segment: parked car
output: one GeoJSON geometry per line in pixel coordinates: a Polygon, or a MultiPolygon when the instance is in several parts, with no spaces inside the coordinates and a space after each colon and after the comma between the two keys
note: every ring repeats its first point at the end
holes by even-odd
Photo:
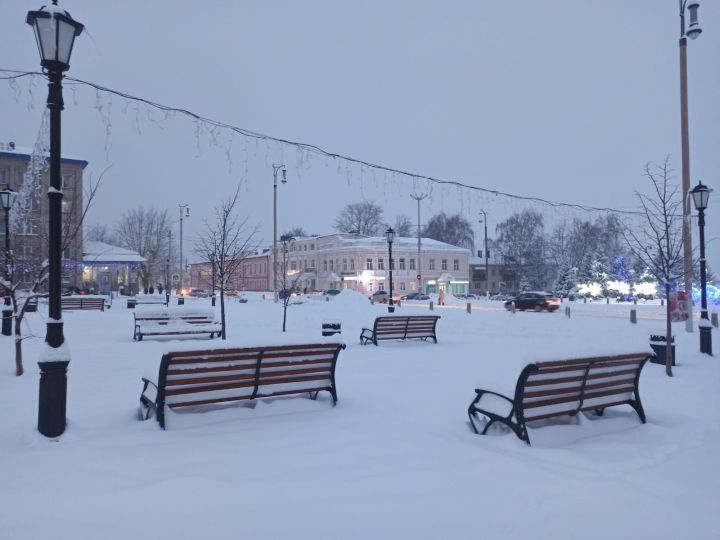
{"type": "Polygon", "coordinates": [[[191,288],[189,294],[191,296],[201,298],[205,298],[209,297],[209,294],[207,290],[199,288],[191,288]]]}
{"type": "Polygon", "coordinates": [[[431,298],[427,295],[422,293],[416,292],[412,293],[410,293],[406,295],[401,296],[401,300],[421,301],[425,300],[429,300],[431,298]]]}
{"type": "Polygon", "coordinates": [[[322,294],[326,296],[335,296],[339,294],[340,294],[341,290],[337,289],[328,289],[324,291],[323,292],[322,294]]]}
{"type": "MultiPolygon", "coordinates": [[[[372,302],[377,303],[388,303],[389,295],[388,291],[381,290],[377,291],[368,297],[372,302]]],[[[393,296],[393,302],[397,302],[400,297],[396,293],[393,296]]]]}
{"type": "Polygon", "coordinates": [[[506,301],[504,305],[506,309],[511,310],[514,302],[515,308],[522,311],[527,310],[541,311],[546,310],[552,312],[560,308],[560,300],[550,293],[541,291],[529,291],[521,293],[513,299],[506,301]]]}

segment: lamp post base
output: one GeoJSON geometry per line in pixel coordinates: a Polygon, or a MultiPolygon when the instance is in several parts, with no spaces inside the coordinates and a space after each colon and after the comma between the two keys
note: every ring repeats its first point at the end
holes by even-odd
{"type": "Polygon", "coordinates": [[[700,352],[712,356],[712,344],[711,327],[705,326],[700,326],[700,352]]]}
{"type": "Polygon", "coordinates": [[[69,361],[53,361],[49,362],[38,362],[40,369],[39,408],[38,419],[38,432],[47,437],[58,437],[64,433],[66,425],[67,371],[69,361]]]}

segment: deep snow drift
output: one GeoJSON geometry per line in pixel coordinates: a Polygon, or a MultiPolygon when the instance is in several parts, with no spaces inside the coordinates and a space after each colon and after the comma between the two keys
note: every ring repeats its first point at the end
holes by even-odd
{"type": "MultiPolygon", "coordinates": [[[[346,349],[340,353],[337,369],[338,406],[333,407],[327,392],[314,402],[304,397],[284,398],[193,414],[169,414],[167,432],[154,420],[139,422],[136,415],[142,374],[156,373],[163,350],[224,344],[204,338],[132,340],[133,314],[118,299],[108,312],[65,312],[63,318],[72,359],[68,375],[68,429],[58,440],[48,440],[37,433],[38,359],[45,330],[46,306],[28,316],[26,332],[39,336],[24,343],[26,375],[15,378],[12,339],[0,336],[0,539],[16,540],[46,538],[239,538],[462,538],[671,538],[716,539],[720,533],[720,360],[698,354],[698,333],[686,334],[682,325],[675,326],[678,364],[673,379],[664,376],[664,366],[646,364],[639,388],[649,423],[643,425],[629,406],[610,408],[602,418],[587,416],[530,429],[531,448],[500,428],[486,437],[472,434],[465,413],[478,385],[510,393],[524,362],[647,349],[649,331],[663,326],[660,306],[639,306],[639,325],[629,324],[629,305],[571,304],[571,319],[561,313],[507,313],[499,303],[478,301],[469,315],[459,301],[437,309],[439,344],[411,341],[359,346],[359,331],[387,310],[354,293],[344,292],[327,303],[320,295],[288,308],[288,336],[280,336],[282,307],[253,294],[246,305],[228,298],[229,339],[234,345],[317,340],[324,320],[340,319],[346,349]]],[[[401,306],[397,313],[428,313],[427,303],[401,306]]],[[[210,299],[188,299],[188,305],[207,308],[210,299]]]]}

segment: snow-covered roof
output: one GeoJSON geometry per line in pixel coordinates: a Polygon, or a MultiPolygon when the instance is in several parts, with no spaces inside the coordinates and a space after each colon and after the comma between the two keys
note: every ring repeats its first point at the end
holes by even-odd
{"type": "MultiPolygon", "coordinates": [[[[0,142],[0,157],[14,157],[31,159],[33,153],[33,149],[29,147],[24,147],[18,146],[13,143],[0,142]]],[[[79,164],[84,167],[88,165],[88,161],[80,157],[63,154],[60,159],[64,162],[71,162],[79,164]]]]}
{"type": "MultiPolygon", "coordinates": [[[[311,238],[317,242],[318,249],[323,249],[323,242],[330,242],[334,240],[338,243],[332,248],[336,249],[364,247],[387,249],[387,241],[385,236],[380,236],[372,237],[361,235],[345,233],[338,233],[311,238]]],[[[423,248],[443,251],[470,253],[466,248],[455,246],[429,238],[421,237],[421,243],[423,248]]],[[[417,237],[396,237],[393,243],[393,248],[417,248],[417,237]]],[[[309,240],[310,238],[299,238],[295,240],[309,240]]]]}
{"type": "Polygon", "coordinates": [[[84,241],[83,258],[83,263],[88,264],[115,263],[122,262],[133,263],[146,262],[146,259],[134,251],[105,243],[97,241],[84,241]]]}

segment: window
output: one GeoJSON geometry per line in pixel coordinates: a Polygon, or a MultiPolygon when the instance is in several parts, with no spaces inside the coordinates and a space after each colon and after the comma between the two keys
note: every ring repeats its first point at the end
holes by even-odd
{"type": "Polygon", "coordinates": [[[347,271],[347,259],[342,259],[342,269],[343,271],[347,271]]]}
{"type": "Polygon", "coordinates": [[[400,258],[399,261],[399,268],[400,270],[404,270],[406,269],[405,258],[400,258]]]}
{"type": "Polygon", "coordinates": [[[334,262],[332,259],[328,262],[330,263],[329,266],[330,271],[334,271],[334,262]]]}
{"type": "Polygon", "coordinates": [[[395,269],[395,259],[390,259],[390,269],[393,270],[395,269]]]}
{"type": "Polygon", "coordinates": [[[303,244],[302,249],[303,247],[303,251],[307,251],[307,245],[305,244],[303,244]]]}
{"type": "Polygon", "coordinates": [[[351,258],[350,261],[350,270],[353,271],[355,270],[355,267],[354,258],[351,258]]]}
{"type": "Polygon", "coordinates": [[[4,184],[6,181],[7,174],[5,170],[0,170],[0,183],[4,184]]]}
{"type": "Polygon", "coordinates": [[[441,270],[447,270],[448,268],[447,263],[447,259],[442,259],[441,262],[441,270]]]}
{"type": "Polygon", "coordinates": [[[24,172],[20,171],[16,171],[16,185],[18,189],[23,185],[24,181],[24,172]]]}
{"type": "MultiPolygon", "coordinates": [[[[21,208],[25,211],[38,211],[40,208],[39,201],[34,197],[29,195],[21,199],[21,204],[20,202],[21,208]]],[[[65,202],[67,201],[62,201],[65,202]]]]}
{"type": "Polygon", "coordinates": [[[290,269],[294,271],[297,270],[297,265],[296,261],[291,261],[290,269]]]}
{"type": "Polygon", "coordinates": [[[433,258],[429,259],[429,270],[435,270],[435,260],[436,259],[433,258]]]}
{"type": "Polygon", "coordinates": [[[384,270],[384,258],[378,258],[378,270],[384,270]]]}
{"type": "Polygon", "coordinates": [[[312,243],[310,245],[310,250],[314,250],[315,249],[315,245],[316,244],[312,243]]]}
{"type": "Polygon", "coordinates": [[[366,261],[366,269],[369,270],[373,270],[373,262],[372,258],[367,258],[366,261]]]}
{"type": "Polygon", "coordinates": [[[367,290],[372,293],[373,291],[373,284],[371,283],[370,282],[367,286],[367,290]]]}
{"type": "Polygon", "coordinates": [[[68,248],[66,248],[62,250],[62,259],[70,259],[70,249],[68,248]]]}
{"type": "Polygon", "coordinates": [[[401,291],[405,291],[406,289],[406,283],[404,282],[400,282],[400,289],[401,291]]]}
{"type": "Polygon", "coordinates": [[[311,268],[314,269],[315,269],[315,264],[314,260],[315,259],[311,260],[311,268]]]}
{"type": "Polygon", "coordinates": [[[378,290],[380,291],[384,291],[384,282],[380,282],[378,285],[378,290]]]}
{"type": "Polygon", "coordinates": [[[20,255],[22,259],[26,261],[35,260],[39,255],[39,251],[38,247],[34,246],[22,246],[22,251],[21,249],[20,255]]]}
{"type": "Polygon", "coordinates": [[[0,219],[0,234],[4,235],[6,234],[5,227],[5,222],[3,218],[1,221],[0,219]]]}
{"type": "Polygon", "coordinates": [[[64,189],[73,188],[74,186],[74,175],[70,174],[62,174],[61,178],[62,180],[62,188],[64,189]]]}
{"type": "Polygon", "coordinates": [[[458,259],[454,259],[453,264],[453,270],[455,271],[459,271],[460,269],[460,264],[458,259]]]}
{"type": "Polygon", "coordinates": [[[37,235],[39,230],[38,222],[35,220],[23,220],[18,223],[18,235],[37,235]]]}
{"type": "Polygon", "coordinates": [[[415,264],[415,260],[414,258],[410,258],[409,263],[409,269],[411,270],[415,270],[416,268],[415,264]]]}
{"type": "Polygon", "coordinates": [[[323,260],[323,271],[327,272],[328,268],[327,260],[323,260]]]}

